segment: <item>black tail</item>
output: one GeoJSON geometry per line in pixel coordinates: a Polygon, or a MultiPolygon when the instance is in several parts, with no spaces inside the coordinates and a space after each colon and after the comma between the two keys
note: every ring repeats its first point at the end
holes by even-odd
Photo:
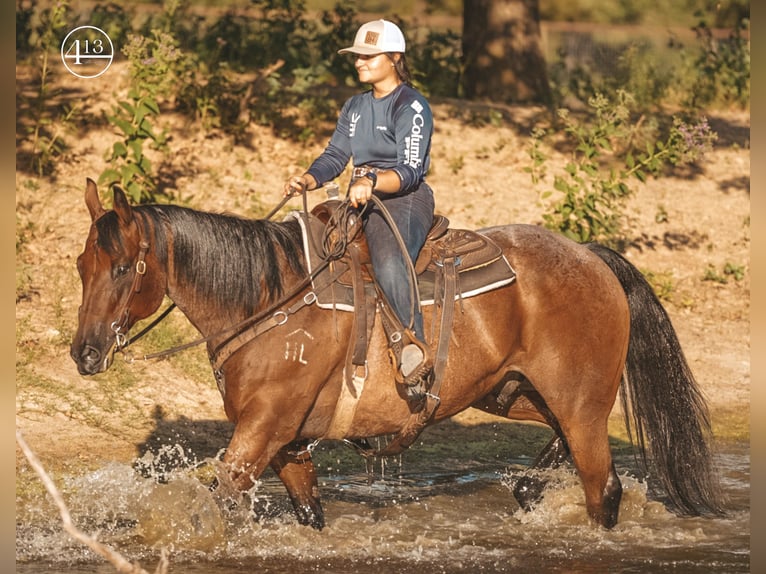
{"type": "Polygon", "coordinates": [[[631,420],[635,429],[636,441],[647,467],[647,446],[653,465],[671,500],[678,510],[687,514],[721,514],[723,510],[720,488],[709,445],[712,435],[707,406],[688,365],[669,317],[650,285],[638,269],[618,253],[601,245],[589,243],[588,248],[602,259],[617,276],[627,295],[630,311],[631,327],[625,374],[620,390],[620,395],[628,433],[631,437],[631,420]]]}

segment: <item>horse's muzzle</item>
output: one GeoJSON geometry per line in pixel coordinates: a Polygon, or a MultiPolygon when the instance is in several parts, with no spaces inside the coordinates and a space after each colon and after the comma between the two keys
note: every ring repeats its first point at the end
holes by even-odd
{"type": "Polygon", "coordinates": [[[91,345],[85,344],[79,349],[73,344],[71,348],[70,354],[77,366],[78,372],[82,375],[93,375],[107,370],[111,364],[113,356],[113,345],[106,354],[91,345]]]}

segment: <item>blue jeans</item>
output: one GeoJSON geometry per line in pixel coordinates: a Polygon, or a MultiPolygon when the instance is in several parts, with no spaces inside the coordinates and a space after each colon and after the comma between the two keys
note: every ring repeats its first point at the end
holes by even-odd
{"type": "MultiPolygon", "coordinates": [[[[370,203],[364,214],[364,227],[374,274],[389,303],[406,328],[412,322],[414,333],[421,341],[425,342],[422,315],[419,311],[419,305],[414,305],[414,316],[412,315],[413,305],[411,298],[408,265],[386,218],[375,204],[370,203]]],[[[424,243],[433,221],[434,207],[433,191],[424,181],[415,191],[405,194],[376,194],[389,212],[401,235],[410,259],[414,263],[424,243]]]]}

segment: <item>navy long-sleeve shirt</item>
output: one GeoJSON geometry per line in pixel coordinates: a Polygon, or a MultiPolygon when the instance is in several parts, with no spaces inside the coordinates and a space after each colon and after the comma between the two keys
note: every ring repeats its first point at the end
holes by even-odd
{"type": "Polygon", "coordinates": [[[351,97],[343,105],[334,133],[327,147],[307,170],[316,180],[319,186],[339,176],[352,158],[354,167],[366,166],[395,170],[401,179],[400,193],[408,192],[417,188],[424,179],[430,164],[430,148],[433,129],[433,117],[429,104],[423,95],[407,84],[402,84],[393,91],[380,99],[374,98],[371,90],[351,97]]]}

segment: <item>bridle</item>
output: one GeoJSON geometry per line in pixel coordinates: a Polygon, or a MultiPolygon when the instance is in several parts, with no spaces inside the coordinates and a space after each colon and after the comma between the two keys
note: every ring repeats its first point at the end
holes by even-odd
{"type": "Polygon", "coordinates": [[[143,280],[147,270],[146,259],[146,255],[149,249],[149,243],[142,238],[139,242],[139,251],[135,266],[135,272],[129,293],[123,305],[122,312],[118,315],[118,319],[111,323],[110,328],[115,333],[116,351],[121,351],[130,344],[127,335],[127,327],[130,317],[130,307],[136,294],[141,292],[143,280]]]}
{"type": "MultiPolygon", "coordinates": [[[[156,318],[139,332],[135,337],[129,338],[126,330],[130,315],[130,306],[136,294],[141,292],[142,283],[147,271],[146,255],[151,245],[142,238],[139,243],[139,252],[135,267],[135,273],[129,294],[124,303],[122,312],[118,315],[119,319],[112,322],[110,326],[115,335],[115,352],[121,352],[129,364],[137,360],[148,360],[164,358],[222,337],[229,336],[211,356],[211,361],[221,364],[231,353],[219,358],[217,356],[223,347],[247,329],[251,329],[250,336],[254,338],[277,326],[284,324],[289,316],[297,312],[305,306],[313,304],[316,300],[316,292],[310,291],[295,304],[285,310],[281,308],[313,283],[314,279],[330,265],[331,261],[340,257],[345,252],[345,247],[338,249],[324,258],[323,262],[314,269],[285,295],[266,309],[231,326],[205,337],[158,352],[136,357],[128,351],[128,347],[144,336],[166,318],[177,305],[173,302],[156,318]]],[[[264,219],[271,219],[292,197],[287,195],[264,219]]],[[[304,211],[308,212],[306,198],[304,193],[304,211]]],[[[341,273],[337,273],[328,284],[332,283],[341,273]]]]}

